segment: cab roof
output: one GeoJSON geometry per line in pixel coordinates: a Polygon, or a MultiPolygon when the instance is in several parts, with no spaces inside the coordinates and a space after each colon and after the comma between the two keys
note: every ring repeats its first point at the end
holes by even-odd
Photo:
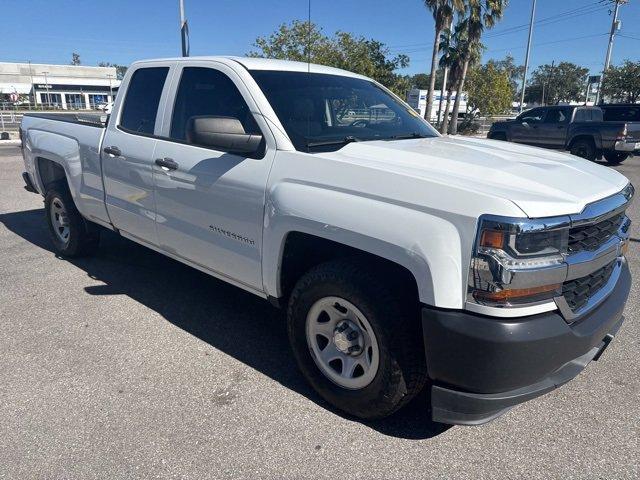
{"type": "Polygon", "coordinates": [[[190,57],[181,57],[154,59],[150,59],[134,62],[134,64],[150,62],[184,62],[196,60],[199,61],[213,61],[225,63],[235,62],[243,66],[248,70],[264,70],[279,71],[302,72],[320,73],[367,79],[367,77],[344,70],[332,67],[311,63],[283,60],[250,57],[228,56],[192,56],[190,57]]]}

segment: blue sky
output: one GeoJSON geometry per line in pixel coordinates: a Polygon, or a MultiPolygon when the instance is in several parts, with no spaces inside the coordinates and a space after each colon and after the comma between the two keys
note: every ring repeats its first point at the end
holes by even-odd
{"type": "MultiPolygon", "coordinates": [[[[127,64],[138,59],[179,55],[178,0],[4,0],[3,31],[0,53],[0,61],[30,61],[34,63],[69,63],[73,51],[78,51],[84,64],[93,65],[100,61],[127,64]]],[[[343,30],[379,40],[389,45],[394,53],[407,53],[412,60],[405,74],[428,70],[433,33],[433,21],[420,0],[312,0],[312,20],[328,33],[343,30]]],[[[251,50],[255,37],[270,34],[280,23],[307,17],[307,0],[185,0],[191,35],[191,55],[229,54],[242,55],[251,50]]],[[[611,18],[608,14],[608,7],[595,0],[538,0],[536,18],[541,21],[535,28],[531,60],[532,66],[563,60],[576,62],[596,72],[602,68],[611,18]]],[[[531,0],[511,0],[503,21],[485,36],[486,51],[485,58],[502,58],[510,52],[519,62],[524,58],[531,0]]],[[[633,0],[621,8],[622,30],[617,38],[613,54],[613,63],[628,59],[640,59],[640,0],[633,0]]]]}

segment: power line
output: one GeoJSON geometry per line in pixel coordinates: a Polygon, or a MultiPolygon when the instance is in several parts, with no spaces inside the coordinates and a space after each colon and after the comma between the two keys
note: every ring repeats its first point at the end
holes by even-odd
{"type": "Polygon", "coordinates": [[[640,41],[640,38],[638,37],[631,36],[623,34],[618,34],[619,37],[622,37],[635,40],[640,41]]]}
{"type": "MultiPolygon", "coordinates": [[[[533,44],[532,46],[541,46],[568,42],[583,39],[604,36],[609,34],[607,33],[602,33],[600,34],[595,34],[568,38],[555,41],[545,42],[533,44]]],[[[513,49],[526,48],[526,45],[521,45],[521,46],[505,48],[506,49],[495,49],[487,50],[487,52],[491,52],[508,51],[513,49]]]]}
{"type": "MultiPolygon", "coordinates": [[[[592,4],[558,13],[535,21],[533,25],[540,26],[544,26],[563,21],[575,18],[577,16],[589,15],[607,9],[601,5],[598,0],[592,4]],[[576,16],[572,14],[577,13],[576,16]]],[[[529,23],[524,24],[511,27],[499,31],[486,34],[483,38],[490,38],[519,32],[519,31],[528,29],[529,23]]],[[[407,53],[414,53],[421,50],[427,50],[432,48],[434,42],[424,43],[419,43],[389,46],[389,50],[399,50],[412,47],[425,47],[420,49],[410,49],[414,51],[407,53]]],[[[406,52],[397,52],[401,54],[406,52]]]]}

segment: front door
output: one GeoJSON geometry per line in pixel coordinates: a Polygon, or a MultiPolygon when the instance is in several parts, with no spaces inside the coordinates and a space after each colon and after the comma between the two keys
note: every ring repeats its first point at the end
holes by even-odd
{"type": "Polygon", "coordinates": [[[163,91],[169,89],[167,79],[171,67],[162,66],[138,68],[130,78],[128,85],[123,85],[126,95],[122,106],[118,109],[119,117],[109,122],[103,143],[102,162],[107,209],[112,223],[123,232],[140,240],[156,245],[155,212],[153,170],[154,151],[156,144],[155,133],[163,91]]]}
{"type": "Polygon", "coordinates": [[[539,126],[546,113],[546,108],[535,108],[519,115],[510,127],[511,133],[511,140],[514,142],[534,145],[539,143],[539,126]]]}
{"type": "Polygon", "coordinates": [[[549,109],[543,120],[539,125],[539,145],[550,148],[564,148],[566,139],[568,125],[571,112],[570,108],[561,107],[549,109]]]}
{"type": "Polygon", "coordinates": [[[166,112],[162,137],[158,142],[154,157],[160,161],[154,168],[157,228],[161,249],[254,290],[262,290],[261,263],[261,249],[265,191],[269,169],[275,151],[268,138],[260,158],[251,158],[196,144],[189,133],[190,118],[201,116],[218,116],[238,118],[247,133],[264,134],[268,129],[260,116],[254,117],[257,108],[248,91],[232,69],[222,64],[194,61],[181,64],[175,74],[172,90],[176,92],[173,108],[166,112]]]}

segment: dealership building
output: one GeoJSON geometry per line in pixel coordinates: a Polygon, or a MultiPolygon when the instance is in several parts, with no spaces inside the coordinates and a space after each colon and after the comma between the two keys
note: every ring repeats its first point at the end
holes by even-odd
{"type": "Polygon", "coordinates": [[[0,62],[0,101],[7,102],[27,102],[39,105],[48,105],[63,109],[91,109],[102,103],[112,101],[120,84],[116,77],[116,67],[102,67],[23,63],[8,63],[0,62]]]}

